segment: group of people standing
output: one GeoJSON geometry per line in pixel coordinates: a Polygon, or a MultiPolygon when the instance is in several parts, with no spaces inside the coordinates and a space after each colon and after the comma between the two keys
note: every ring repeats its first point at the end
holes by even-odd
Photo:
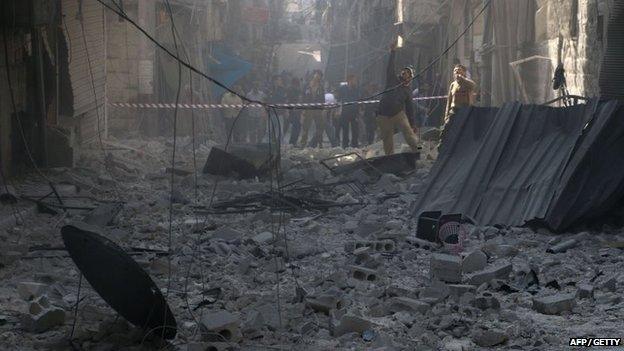
{"type": "MultiPolygon", "coordinates": [[[[376,105],[355,104],[335,109],[315,108],[303,109],[278,109],[271,113],[271,118],[276,118],[273,129],[279,124],[282,128],[283,141],[297,147],[322,147],[326,145],[348,147],[357,147],[374,143],[377,126],[375,121],[376,105]]],[[[246,91],[239,85],[232,87],[235,91],[244,93],[249,99],[279,104],[290,103],[332,104],[338,102],[356,101],[376,91],[377,87],[372,83],[361,89],[355,75],[348,75],[346,83],[334,88],[325,82],[321,71],[313,71],[302,79],[286,73],[273,77],[270,86],[263,88],[259,82],[254,81],[246,91]]],[[[230,135],[231,142],[240,143],[262,143],[268,136],[268,114],[265,108],[258,107],[249,107],[243,111],[238,108],[223,108],[222,113],[224,121],[225,136],[230,135]]],[[[220,102],[225,105],[243,105],[242,98],[227,91],[220,102]]]]}
{"type": "MultiPolygon", "coordinates": [[[[271,109],[269,114],[262,106],[245,108],[227,108],[222,110],[226,137],[236,143],[260,143],[266,140],[270,132],[273,137],[282,136],[283,142],[287,142],[296,147],[323,147],[327,140],[332,147],[358,147],[374,143],[376,134],[382,139],[384,152],[389,155],[394,153],[394,136],[397,131],[402,133],[406,142],[414,153],[420,149],[417,130],[420,126],[420,119],[416,118],[411,87],[415,74],[413,68],[408,66],[400,70],[398,75],[395,71],[396,44],[390,47],[390,56],[386,70],[386,82],[378,104],[352,104],[344,105],[339,108],[309,107],[302,109],[271,109]],[[270,117],[272,123],[268,123],[270,117]]],[[[335,88],[325,83],[322,72],[317,70],[309,73],[303,80],[287,73],[273,77],[271,84],[263,89],[258,81],[254,82],[246,92],[239,86],[233,87],[236,92],[244,92],[249,99],[277,104],[290,103],[332,104],[357,101],[378,93],[379,88],[371,83],[361,88],[355,75],[348,75],[346,81],[335,88]]],[[[457,64],[454,68],[454,80],[450,86],[444,121],[444,129],[458,109],[473,104],[474,92],[477,85],[467,77],[466,67],[457,64]]],[[[221,102],[226,105],[242,105],[243,101],[236,95],[226,91],[221,102]]]]}

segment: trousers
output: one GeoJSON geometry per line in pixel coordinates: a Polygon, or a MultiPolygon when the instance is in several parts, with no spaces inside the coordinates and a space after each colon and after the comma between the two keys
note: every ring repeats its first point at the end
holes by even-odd
{"type": "Polygon", "coordinates": [[[405,111],[401,111],[394,116],[378,116],[377,121],[383,143],[384,151],[386,155],[390,155],[394,153],[394,136],[395,128],[398,128],[402,133],[406,141],[412,150],[414,152],[418,152],[419,148],[418,142],[415,134],[407,118],[405,111]]]}

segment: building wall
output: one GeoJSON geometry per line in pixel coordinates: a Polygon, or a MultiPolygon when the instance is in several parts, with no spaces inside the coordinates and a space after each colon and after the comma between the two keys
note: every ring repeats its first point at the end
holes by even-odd
{"type": "Polygon", "coordinates": [[[609,0],[578,0],[578,9],[574,11],[574,0],[539,0],[540,9],[545,12],[546,23],[539,23],[544,36],[539,43],[542,47],[546,47],[549,56],[553,59],[557,59],[561,53],[561,57],[566,73],[567,83],[571,94],[590,96],[595,96],[599,95],[598,82],[601,61],[606,42],[606,26],[608,19],[609,0]],[[599,28],[599,22],[604,24],[599,28]],[[598,20],[602,15],[602,21],[598,20]]]}
{"type": "MultiPolygon", "coordinates": [[[[0,160],[3,174],[10,175],[16,170],[11,166],[16,160],[13,159],[13,151],[12,144],[13,138],[17,137],[13,131],[16,127],[12,122],[13,108],[6,73],[7,62],[5,60],[4,46],[5,44],[2,36],[0,36],[0,145],[0,160]]],[[[27,100],[27,65],[25,61],[28,40],[24,34],[18,34],[16,35],[8,35],[7,41],[8,55],[9,60],[8,64],[11,77],[12,87],[17,111],[24,111],[27,100]]]]}
{"type": "MultiPolygon", "coordinates": [[[[149,85],[149,80],[146,76],[143,83],[140,80],[139,64],[140,65],[139,47],[142,34],[129,23],[108,10],[105,15],[106,20],[107,52],[107,98],[109,102],[138,102],[140,84],[149,85]]],[[[135,127],[136,111],[121,108],[109,107],[111,132],[135,127]]],[[[124,9],[131,18],[137,18],[137,6],[126,3],[124,9]]],[[[150,68],[144,64],[143,75],[150,68]]]]}
{"type": "Polygon", "coordinates": [[[104,9],[102,5],[96,2],[78,2],[71,0],[62,0],[62,7],[64,35],[69,44],[68,49],[67,63],[73,96],[73,116],[76,128],[76,142],[83,145],[91,143],[99,142],[100,138],[105,138],[107,129],[106,106],[106,48],[104,16],[104,9]]]}

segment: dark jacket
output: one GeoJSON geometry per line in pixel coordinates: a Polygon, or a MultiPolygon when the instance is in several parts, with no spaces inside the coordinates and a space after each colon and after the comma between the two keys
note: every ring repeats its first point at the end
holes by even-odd
{"type": "MultiPolygon", "coordinates": [[[[411,90],[409,86],[400,85],[401,86],[382,95],[379,104],[378,114],[382,116],[390,117],[394,116],[403,110],[405,110],[408,120],[412,121],[413,117],[413,107],[412,103],[411,90]]],[[[385,89],[393,88],[402,83],[395,71],[395,51],[391,51],[386,74],[386,84],[385,89]]]]}
{"type": "MultiPolygon", "coordinates": [[[[349,102],[356,101],[362,97],[361,91],[358,86],[352,87],[348,86],[341,86],[338,91],[338,95],[337,98],[339,102],[349,102]]],[[[342,116],[352,116],[357,115],[358,111],[358,105],[350,105],[342,107],[342,116]]]]}

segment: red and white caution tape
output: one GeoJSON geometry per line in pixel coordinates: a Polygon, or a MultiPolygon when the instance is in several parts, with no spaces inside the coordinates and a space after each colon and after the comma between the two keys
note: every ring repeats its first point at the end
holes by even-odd
{"type": "MultiPolygon", "coordinates": [[[[175,109],[175,103],[135,103],[113,102],[108,104],[113,107],[128,108],[151,109],[175,109]]],[[[244,107],[246,105],[238,104],[192,104],[178,103],[178,109],[239,109],[244,107]]],[[[277,108],[310,107],[333,108],[340,106],[340,104],[312,103],[295,103],[289,104],[272,104],[277,108]]],[[[418,97],[413,99],[414,101],[446,99],[448,96],[432,96],[428,97],[418,97]]],[[[356,105],[378,103],[380,100],[368,100],[353,103],[356,105]]],[[[247,108],[260,108],[264,105],[256,104],[248,104],[247,108]]]]}

